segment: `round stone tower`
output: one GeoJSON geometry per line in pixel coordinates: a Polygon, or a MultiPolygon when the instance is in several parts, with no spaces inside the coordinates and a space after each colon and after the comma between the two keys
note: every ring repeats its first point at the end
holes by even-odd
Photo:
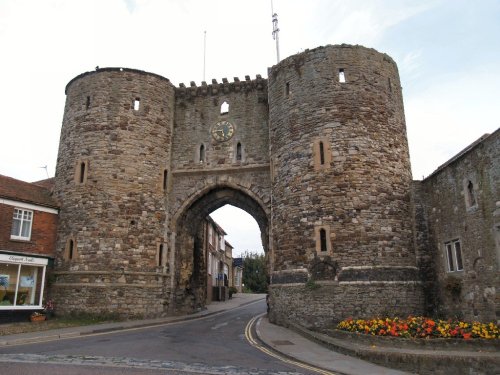
{"type": "Polygon", "coordinates": [[[322,47],[289,57],[269,70],[269,102],[272,185],[272,208],[271,229],[273,245],[270,296],[271,320],[281,323],[291,319],[317,327],[348,317],[372,316],[380,314],[402,315],[419,313],[423,305],[412,241],[412,221],[410,211],[410,193],[411,175],[401,87],[396,63],[388,56],[360,46],[339,45],[322,47]]]}
{"type": "Polygon", "coordinates": [[[93,313],[114,312],[129,316],[159,316],[168,302],[169,289],[165,225],[166,217],[165,192],[168,188],[170,155],[173,121],[174,86],[166,78],[142,71],[118,68],[106,68],[82,74],[70,81],[66,88],[66,102],[57,163],[55,194],[61,206],[56,253],[56,273],[51,289],[59,312],[82,311],[93,313]]]}

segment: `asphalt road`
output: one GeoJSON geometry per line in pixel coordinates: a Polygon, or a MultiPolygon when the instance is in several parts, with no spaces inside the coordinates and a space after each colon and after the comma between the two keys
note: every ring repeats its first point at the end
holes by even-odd
{"type": "Polygon", "coordinates": [[[241,374],[312,374],[312,373],[266,354],[250,345],[245,336],[245,328],[251,318],[266,311],[265,301],[258,301],[249,305],[208,317],[161,326],[85,336],[78,338],[0,348],[0,375],[32,375],[49,374],[53,375],[94,374],[110,375],[121,374],[129,375],[144,374],[241,374]]]}

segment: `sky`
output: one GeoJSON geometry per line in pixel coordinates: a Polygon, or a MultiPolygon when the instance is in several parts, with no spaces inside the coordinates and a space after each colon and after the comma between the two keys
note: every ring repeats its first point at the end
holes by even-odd
{"type": "MultiPolygon", "coordinates": [[[[272,37],[271,0],[0,0],[0,174],[30,182],[54,176],[60,132],[65,102],[64,88],[73,77],[97,67],[128,67],[152,72],[168,78],[175,84],[202,81],[216,79],[261,75],[267,78],[267,68],[276,64],[276,44],[272,37]]],[[[328,44],[360,44],[388,54],[398,63],[403,93],[413,179],[421,179],[485,133],[491,133],[500,127],[500,0],[273,0],[273,9],[278,15],[280,58],[285,58],[305,50],[328,44]]],[[[251,216],[238,209],[226,206],[213,214],[214,219],[229,233],[228,240],[235,248],[235,255],[245,251],[262,251],[258,226],[251,216]]]]}

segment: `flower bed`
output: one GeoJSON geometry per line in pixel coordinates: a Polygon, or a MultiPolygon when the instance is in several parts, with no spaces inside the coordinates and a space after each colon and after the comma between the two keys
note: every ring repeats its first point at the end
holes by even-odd
{"type": "Polygon", "coordinates": [[[377,318],[369,320],[359,319],[347,319],[341,322],[337,325],[337,329],[352,332],[357,332],[377,336],[388,336],[410,338],[456,338],[469,339],[473,338],[496,339],[500,339],[500,327],[494,323],[464,322],[456,320],[435,320],[423,317],[408,317],[407,319],[393,318],[377,318]]]}

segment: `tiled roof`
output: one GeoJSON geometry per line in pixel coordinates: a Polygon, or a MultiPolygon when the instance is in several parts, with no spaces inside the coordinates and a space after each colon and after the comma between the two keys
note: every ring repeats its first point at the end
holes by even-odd
{"type": "Polygon", "coordinates": [[[0,175],[0,198],[6,198],[8,199],[50,207],[57,208],[57,204],[51,195],[49,189],[45,188],[42,183],[48,180],[46,180],[35,183],[30,183],[2,175],[0,175]]]}
{"type": "Polygon", "coordinates": [[[53,177],[51,178],[50,178],[38,181],[32,182],[32,184],[45,188],[51,192],[53,190],[55,182],[55,178],[53,177]]]}

